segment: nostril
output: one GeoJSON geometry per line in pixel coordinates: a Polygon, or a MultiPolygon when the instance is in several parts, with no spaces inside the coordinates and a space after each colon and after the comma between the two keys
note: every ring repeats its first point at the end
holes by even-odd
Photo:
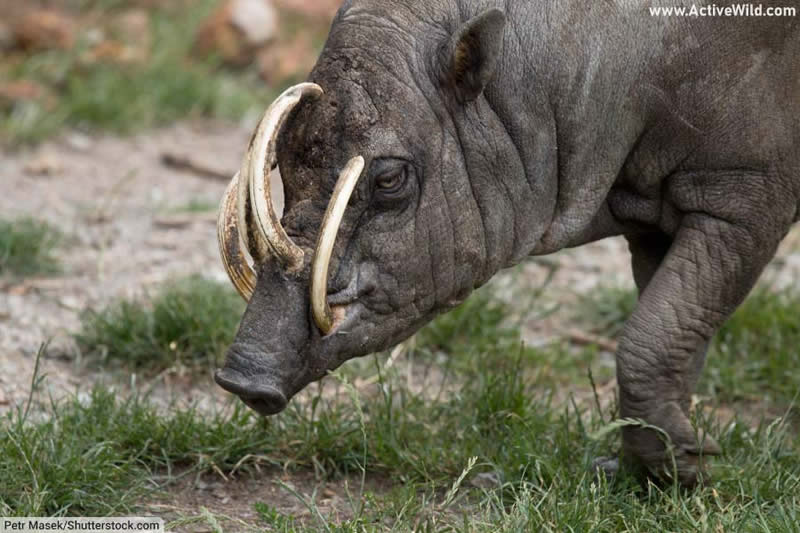
{"type": "Polygon", "coordinates": [[[252,378],[246,378],[227,369],[223,369],[216,372],[215,381],[224,389],[240,397],[244,403],[262,415],[266,416],[279,413],[286,407],[288,400],[284,394],[275,387],[264,383],[260,383],[252,378]]]}
{"type": "Polygon", "coordinates": [[[361,287],[360,291],[359,291],[361,296],[369,296],[373,294],[376,290],[378,286],[372,283],[368,282],[361,287]]]}
{"type": "Polygon", "coordinates": [[[265,391],[257,397],[248,398],[243,396],[241,398],[244,403],[263,416],[273,415],[281,412],[287,406],[287,398],[277,390],[274,389],[268,392],[265,391]]]}

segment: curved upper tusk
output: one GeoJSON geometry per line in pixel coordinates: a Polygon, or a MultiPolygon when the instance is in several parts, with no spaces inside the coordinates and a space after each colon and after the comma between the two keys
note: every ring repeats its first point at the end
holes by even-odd
{"type": "Polygon", "coordinates": [[[300,269],[303,263],[303,251],[292,242],[283,229],[272,202],[269,179],[271,169],[276,159],[277,136],[293,108],[306,96],[317,97],[324,93],[320,86],[310,83],[303,83],[287,89],[265,112],[252,138],[240,170],[234,177],[227,188],[221,204],[218,219],[218,239],[223,263],[230,279],[242,297],[249,300],[254,290],[257,276],[249,262],[248,254],[257,264],[268,260],[273,253],[291,270],[300,269]]]}
{"type": "Polygon", "coordinates": [[[243,248],[244,243],[239,231],[240,225],[238,220],[237,197],[238,186],[240,179],[238,172],[228,186],[222,200],[217,221],[218,241],[222,260],[229,277],[239,293],[245,300],[249,301],[255,287],[256,275],[249,264],[243,248]]]}
{"type": "Polygon", "coordinates": [[[245,228],[246,218],[245,202],[249,194],[250,205],[253,211],[253,221],[256,238],[254,242],[246,242],[247,247],[255,261],[266,261],[270,252],[279,258],[291,272],[303,268],[304,251],[290,239],[283,228],[276,213],[271,199],[269,177],[271,169],[276,160],[276,147],[278,134],[293,108],[306,96],[317,98],[324,93],[320,86],[312,83],[302,83],[286,90],[267,110],[258,126],[243,165],[243,182],[240,186],[238,215],[240,226],[245,228]]]}
{"type": "Polygon", "coordinates": [[[327,301],[327,284],[329,267],[333,249],[346,208],[355,187],[363,171],[365,164],[364,157],[358,156],[350,160],[340,175],[324,217],[318,238],[312,263],[311,286],[311,300],[312,314],[316,324],[323,333],[327,335],[331,332],[334,326],[334,317],[327,301]]]}

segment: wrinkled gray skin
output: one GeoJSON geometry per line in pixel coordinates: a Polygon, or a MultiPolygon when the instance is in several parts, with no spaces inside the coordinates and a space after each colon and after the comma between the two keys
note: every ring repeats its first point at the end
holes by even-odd
{"type": "MultiPolygon", "coordinates": [[[[798,215],[800,179],[800,18],[656,18],[637,2],[557,0],[353,0],[342,6],[311,78],[327,92],[319,101],[301,104],[280,136],[279,155],[286,191],[285,228],[310,257],[338,173],[350,158],[361,153],[368,164],[347,210],[334,253],[328,291],[331,304],[346,306],[347,318],[330,336],[322,337],[309,313],[309,268],[292,276],[272,264],[262,265],[256,290],[217,382],[264,415],[280,412],[295,393],[351,358],[385,349],[408,337],[436,315],[455,306],[498,271],[532,254],[542,254],[622,234],[629,240],[640,303],[624,328],[616,356],[621,416],[640,418],[663,429],[674,443],[679,483],[690,487],[703,476],[702,456],[720,452],[712,437],[697,436],[687,416],[691,393],[701,370],[709,339],[743,300],[798,215]]],[[[623,455],[659,476],[667,466],[665,447],[652,429],[626,428],[623,435],[623,455]]],[[[799,5],[798,0],[783,0],[775,5],[799,5]]]]}

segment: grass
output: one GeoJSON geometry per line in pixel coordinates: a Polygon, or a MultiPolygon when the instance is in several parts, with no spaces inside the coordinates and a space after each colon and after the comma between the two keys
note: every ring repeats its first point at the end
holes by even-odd
{"type": "MultiPolygon", "coordinates": [[[[70,514],[101,515],[142,512],[141,504],[155,487],[167,492],[180,476],[210,473],[230,478],[254,476],[269,483],[281,471],[313,470],[319,479],[376,478],[390,480],[385,492],[353,487],[345,518],[329,519],[315,495],[304,495],[276,480],[283,495],[294,496],[310,511],[308,516],[287,515],[272,501],[252,501],[257,518],[248,528],[276,531],[685,531],[797,531],[800,505],[800,445],[786,422],[766,420],[754,429],[737,419],[720,428],[711,413],[696,412],[697,424],[718,437],[725,453],[712,467],[716,485],[687,492],[640,485],[625,476],[610,484],[587,473],[595,456],[612,453],[618,446],[616,433],[603,431],[613,414],[573,402],[555,402],[553,377],[562,371],[556,366],[544,378],[525,369],[550,362],[554,354],[521,346],[515,325],[505,323],[508,310],[481,291],[462,308],[440,318],[406,345],[407,360],[423,372],[380,364],[377,356],[362,360],[316,386],[277,417],[261,420],[235,402],[212,413],[177,408],[160,412],[145,394],[125,398],[98,386],[86,397],[45,404],[34,419],[20,407],[0,423],[8,431],[0,432],[0,515],[70,514]],[[426,381],[433,368],[442,369],[443,379],[426,381]]],[[[246,529],[234,518],[205,509],[196,516],[183,517],[174,525],[203,522],[210,530],[246,529]]]]}
{"type": "Polygon", "coordinates": [[[616,337],[621,333],[624,323],[633,311],[636,305],[638,294],[635,288],[629,287],[606,285],[600,285],[587,293],[579,295],[574,319],[583,324],[594,333],[612,338],[616,337]]]}
{"type": "Polygon", "coordinates": [[[142,300],[123,299],[99,310],[88,310],[83,314],[81,328],[75,335],[82,352],[95,359],[119,364],[129,369],[154,373],[176,366],[181,366],[196,369],[212,368],[217,365],[226,347],[232,342],[244,305],[238,295],[226,285],[198,277],[191,277],[169,283],[150,298],[142,300]]]}
{"type": "MultiPolygon", "coordinates": [[[[87,44],[79,41],[73,50],[51,50],[9,59],[0,65],[0,73],[10,80],[29,80],[46,87],[53,97],[42,101],[20,102],[0,112],[0,139],[7,144],[35,142],[52,135],[66,126],[90,130],[107,130],[124,133],[169,123],[187,116],[203,116],[237,119],[250,110],[263,108],[272,92],[258,80],[256,73],[248,70],[236,72],[221,68],[220,62],[214,59],[204,60],[192,58],[191,50],[196,28],[215,5],[212,0],[193,2],[190,9],[167,4],[148,12],[152,29],[152,45],[147,60],[130,64],[86,60],[87,44]]],[[[114,10],[119,2],[86,2],[77,9],[114,10]]]]}
{"type": "Polygon", "coordinates": [[[724,402],[747,400],[783,404],[793,401],[800,401],[800,373],[796,372],[800,365],[800,291],[792,287],[779,293],[763,288],[755,291],[723,327],[715,339],[709,357],[700,389],[724,402]]]}
{"type": "MultiPolygon", "coordinates": [[[[751,401],[781,406],[800,399],[800,374],[794,370],[800,367],[800,322],[797,315],[800,308],[800,291],[793,288],[777,291],[762,287],[756,289],[720,330],[710,346],[706,364],[698,390],[722,402],[751,401]]],[[[636,294],[635,289],[602,286],[581,297],[576,318],[597,333],[610,337],[618,336],[625,321],[635,308],[636,294]]]]}
{"type": "Polygon", "coordinates": [[[41,274],[51,274],[59,271],[59,264],[54,252],[62,237],[61,233],[48,223],[28,217],[10,220],[0,218],[0,275],[8,274],[18,276],[41,274]]]}
{"type": "Polygon", "coordinates": [[[163,211],[167,213],[175,213],[179,214],[183,213],[190,214],[215,213],[219,207],[219,202],[207,200],[202,198],[193,198],[183,204],[166,208],[163,211]]]}
{"type": "MultiPolygon", "coordinates": [[[[320,394],[304,405],[294,404],[287,413],[265,422],[236,405],[211,416],[188,409],[160,415],[142,396],[121,400],[111,391],[97,387],[86,401],[72,400],[50,406],[48,421],[28,424],[19,410],[4,422],[8,430],[0,439],[0,470],[6,483],[0,489],[0,512],[7,516],[54,515],[103,515],[137,512],[136,505],[154,485],[168,490],[175,472],[254,473],[256,465],[275,465],[281,469],[316,468],[320,476],[332,478],[350,471],[389,476],[397,486],[386,493],[354,497],[353,518],[335,525],[328,523],[313,500],[304,501],[315,512],[303,522],[262,502],[254,502],[262,524],[279,531],[445,531],[591,530],[602,531],[695,530],[707,522],[709,530],[794,531],[800,497],[800,452],[783,424],[762,425],[753,432],[742,423],[714,429],[727,453],[715,466],[716,486],[685,493],[673,489],[641,488],[626,477],[612,485],[587,474],[588,460],[616,445],[613,440],[593,441],[590,435],[605,424],[596,412],[586,421],[573,408],[557,408],[520,382],[514,371],[502,371],[490,379],[466,385],[461,396],[444,402],[423,401],[395,388],[400,384],[387,376],[382,397],[370,398],[351,393],[349,401],[327,402],[320,394]],[[474,488],[471,482],[480,473],[501,480],[497,488],[474,488]]],[[[711,427],[710,419],[700,419],[700,426],[711,427]]]]}

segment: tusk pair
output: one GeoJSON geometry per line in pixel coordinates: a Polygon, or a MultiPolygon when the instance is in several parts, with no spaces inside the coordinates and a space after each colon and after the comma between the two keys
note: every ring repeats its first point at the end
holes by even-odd
{"type": "MultiPolygon", "coordinates": [[[[247,256],[256,264],[262,264],[274,257],[291,273],[299,272],[305,264],[305,252],[288,237],[274,209],[269,182],[270,171],[276,163],[277,136],[292,110],[306,96],[317,98],[324,93],[317,84],[303,83],[286,90],[266,111],[254,134],[240,170],[231,181],[223,197],[218,218],[218,239],[223,263],[230,279],[241,296],[249,302],[255,288],[257,276],[247,256]]],[[[348,202],[365,166],[364,158],[357,156],[348,163],[339,178],[323,220],[313,258],[310,290],[312,314],[315,322],[325,335],[332,331],[335,320],[327,301],[327,278],[334,245],[348,202]]]]}
{"type": "Polygon", "coordinates": [[[241,296],[249,301],[254,290],[257,276],[249,262],[248,256],[257,264],[267,261],[270,255],[276,256],[291,272],[302,268],[304,252],[285,233],[274,210],[269,183],[269,174],[276,157],[275,148],[278,133],[292,110],[304,96],[319,97],[323,91],[318,85],[307,83],[289,88],[267,109],[252,138],[240,170],[233,178],[226,191],[221,204],[218,220],[218,239],[223,262],[230,279],[241,296]]]}

